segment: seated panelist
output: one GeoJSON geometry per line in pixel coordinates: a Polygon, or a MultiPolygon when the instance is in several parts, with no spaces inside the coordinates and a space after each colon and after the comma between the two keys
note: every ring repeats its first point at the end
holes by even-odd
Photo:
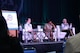
{"type": "Polygon", "coordinates": [[[68,23],[66,18],[64,18],[62,22],[63,22],[61,25],[61,29],[62,31],[67,33],[65,36],[65,38],[68,38],[69,34],[71,37],[73,34],[72,29],[71,31],[72,24],[71,22],[69,26],[69,23],[68,23]]]}
{"type": "Polygon", "coordinates": [[[32,36],[33,30],[31,22],[31,18],[28,18],[25,24],[24,23],[24,28],[26,32],[26,39],[28,40],[32,40],[33,38],[33,34],[32,36]]]}
{"type": "Polygon", "coordinates": [[[25,31],[28,32],[32,32],[33,30],[31,22],[31,18],[28,18],[28,19],[25,24],[24,27],[25,31]]]}
{"type": "Polygon", "coordinates": [[[49,22],[45,24],[44,27],[44,31],[45,35],[49,38],[47,39],[53,40],[53,30],[55,27],[55,25],[51,22],[53,21],[47,21],[49,22]]]}

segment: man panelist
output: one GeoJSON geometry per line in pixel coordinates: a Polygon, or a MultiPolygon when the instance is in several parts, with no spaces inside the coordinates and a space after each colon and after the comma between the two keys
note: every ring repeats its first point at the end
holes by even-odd
{"type": "Polygon", "coordinates": [[[28,18],[25,24],[24,23],[24,28],[26,32],[26,40],[28,41],[32,41],[33,37],[32,33],[33,31],[32,25],[31,22],[31,18],[28,18]]]}

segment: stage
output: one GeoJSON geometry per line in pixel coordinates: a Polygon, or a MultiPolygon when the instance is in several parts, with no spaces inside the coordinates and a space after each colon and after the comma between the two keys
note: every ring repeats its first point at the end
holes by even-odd
{"type": "Polygon", "coordinates": [[[22,43],[22,45],[24,49],[27,48],[26,50],[33,50],[31,49],[34,48],[34,51],[35,49],[37,53],[45,53],[53,51],[56,51],[56,53],[63,52],[63,43],[65,42],[61,41],[56,41],[58,42],[40,42],[28,43],[22,43]],[[30,49],[28,49],[28,48],[29,48],[30,49]]]}

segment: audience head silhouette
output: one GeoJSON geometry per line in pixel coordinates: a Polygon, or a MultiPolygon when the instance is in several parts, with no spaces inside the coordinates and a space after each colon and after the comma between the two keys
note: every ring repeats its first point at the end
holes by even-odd
{"type": "Polygon", "coordinates": [[[0,38],[7,38],[8,36],[8,29],[6,21],[2,15],[1,10],[0,12],[0,38]]]}
{"type": "Polygon", "coordinates": [[[0,52],[7,53],[23,53],[23,50],[17,38],[14,38],[8,35],[9,33],[8,34],[8,29],[6,21],[2,15],[1,10],[0,12],[0,52]]]}

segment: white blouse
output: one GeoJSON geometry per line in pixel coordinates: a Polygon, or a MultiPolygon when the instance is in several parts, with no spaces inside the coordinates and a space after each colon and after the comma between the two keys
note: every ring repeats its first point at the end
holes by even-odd
{"type": "Polygon", "coordinates": [[[61,29],[64,30],[68,30],[69,28],[69,24],[67,22],[66,24],[62,23],[61,25],[61,29]]]}

